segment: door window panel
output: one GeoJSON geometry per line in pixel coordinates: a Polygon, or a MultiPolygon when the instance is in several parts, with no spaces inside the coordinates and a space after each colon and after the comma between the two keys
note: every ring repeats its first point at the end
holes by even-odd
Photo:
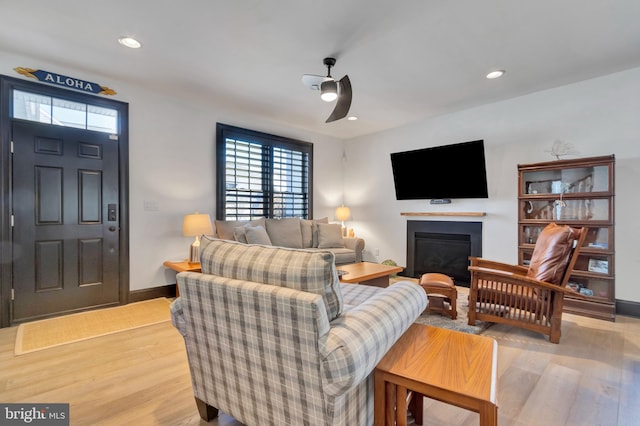
{"type": "Polygon", "coordinates": [[[97,131],[112,134],[118,134],[118,111],[114,109],[57,98],[18,90],[13,90],[13,108],[12,117],[37,122],[97,131]]]}

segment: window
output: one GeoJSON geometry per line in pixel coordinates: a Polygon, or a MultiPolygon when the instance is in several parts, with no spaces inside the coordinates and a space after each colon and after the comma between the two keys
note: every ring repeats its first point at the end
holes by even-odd
{"type": "Polygon", "coordinates": [[[295,217],[308,218],[312,207],[312,180],[313,144],[218,123],[216,148],[217,162],[217,218],[231,220],[249,220],[261,217],[295,217]]]}
{"type": "Polygon", "coordinates": [[[17,90],[13,90],[13,113],[12,117],[31,121],[90,130],[114,134],[118,134],[118,113],[116,109],[67,100],[40,94],[17,90]]]}

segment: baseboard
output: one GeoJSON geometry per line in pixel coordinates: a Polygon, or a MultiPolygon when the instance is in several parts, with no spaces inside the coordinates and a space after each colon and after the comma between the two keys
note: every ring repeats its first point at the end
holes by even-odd
{"type": "Polygon", "coordinates": [[[176,284],[171,284],[163,286],[131,291],[129,294],[129,303],[137,302],[147,300],[153,299],[161,297],[174,298],[176,295],[176,284]]]}
{"type": "Polygon", "coordinates": [[[622,315],[629,316],[637,318],[640,318],[640,304],[639,302],[620,300],[616,300],[616,315],[622,315]]]}

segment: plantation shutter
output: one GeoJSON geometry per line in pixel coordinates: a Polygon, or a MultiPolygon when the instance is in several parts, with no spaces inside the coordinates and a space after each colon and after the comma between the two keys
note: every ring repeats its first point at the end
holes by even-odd
{"type": "Polygon", "coordinates": [[[217,219],[236,220],[249,220],[261,217],[295,217],[308,218],[311,205],[310,195],[312,144],[224,125],[218,123],[217,152],[218,156],[217,214],[217,219]]]}

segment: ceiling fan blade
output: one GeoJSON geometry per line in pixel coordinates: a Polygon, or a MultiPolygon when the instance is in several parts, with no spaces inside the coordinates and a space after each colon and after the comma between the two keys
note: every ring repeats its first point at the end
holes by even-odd
{"type": "Polygon", "coordinates": [[[326,121],[326,123],[332,122],[344,118],[348,114],[350,107],[352,99],[352,89],[349,77],[346,74],[339,82],[340,90],[336,105],[332,113],[326,121]]]}
{"type": "Polygon", "coordinates": [[[325,81],[330,81],[334,79],[324,76],[318,75],[304,74],[302,77],[302,83],[308,88],[314,90],[320,90],[320,85],[325,81]]]}

